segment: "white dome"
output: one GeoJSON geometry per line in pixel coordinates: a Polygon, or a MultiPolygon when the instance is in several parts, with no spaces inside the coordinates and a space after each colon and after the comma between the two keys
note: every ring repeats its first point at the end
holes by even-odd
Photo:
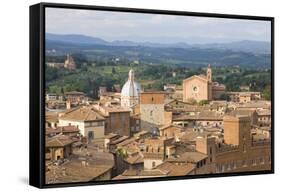
{"type": "Polygon", "coordinates": [[[128,80],[124,85],[122,88],[121,92],[121,96],[138,97],[141,92],[141,88],[140,84],[134,81],[134,71],[132,69],[129,71],[129,75],[128,80]]]}

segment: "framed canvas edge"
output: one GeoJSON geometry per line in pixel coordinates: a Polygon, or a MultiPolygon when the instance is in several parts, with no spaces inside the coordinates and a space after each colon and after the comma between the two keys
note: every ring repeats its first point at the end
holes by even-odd
{"type": "Polygon", "coordinates": [[[30,86],[34,85],[36,87],[30,88],[30,136],[29,140],[30,146],[29,145],[30,151],[35,148],[30,144],[34,142],[34,131],[36,127],[32,124],[32,120],[37,121],[32,112],[34,108],[32,108],[32,95],[39,93],[39,109],[40,113],[39,128],[39,134],[36,134],[39,138],[38,147],[33,154],[30,152],[29,166],[30,171],[29,178],[34,175],[36,168],[36,172],[40,171],[39,175],[39,181],[28,180],[30,185],[40,188],[50,188],[63,187],[78,186],[101,185],[127,183],[151,182],[160,181],[181,180],[203,178],[217,178],[237,176],[260,175],[273,174],[275,166],[274,143],[275,136],[274,131],[275,127],[274,116],[275,112],[274,101],[274,50],[274,17],[263,16],[241,15],[230,14],[208,13],[167,10],[145,9],[136,8],[118,7],[87,5],[52,3],[45,2],[30,6],[30,12],[32,7],[39,9],[39,39],[34,41],[39,41],[40,50],[37,49],[38,55],[33,55],[31,52],[35,52],[31,47],[33,35],[31,34],[32,24],[30,17],[30,86]],[[272,134],[271,145],[271,170],[261,171],[251,171],[231,173],[208,174],[170,177],[151,178],[137,179],[115,180],[89,182],[74,182],[54,184],[45,184],[45,161],[44,157],[45,143],[45,137],[44,133],[45,129],[45,110],[44,106],[45,98],[45,55],[45,8],[58,8],[77,9],[92,10],[111,11],[122,12],[143,13],[160,14],[175,15],[222,18],[258,20],[271,22],[271,97],[272,134]],[[32,63],[32,59],[37,56],[39,56],[39,76],[32,76],[34,75],[31,70],[35,63],[32,63]],[[39,165],[35,166],[31,159],[34,159],[34,155],[39,156],[39,165]],[[39,86],[34,84],[32,79],[37,78],[40,82],[39,86]]]}

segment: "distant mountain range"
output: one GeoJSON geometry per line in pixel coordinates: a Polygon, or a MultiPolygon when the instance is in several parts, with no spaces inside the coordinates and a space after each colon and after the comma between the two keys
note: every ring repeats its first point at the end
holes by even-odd
{"type": "Polygon", "coordinates": [[[225,43],[218,43],[196,44],[189,44],[184,42],[172,43],[168,44],[164,43],[140,42],[136,42],[124,40],[112,41],[112,42],[104,40],[100,38],[83,35],[71,34],[64,35],[47,33],[46,35],[46,39],[48,42],[67,43],[79,45],[93,45],[116,46],[124,46],[128,47],[132,46],[134,47],[136,46],[160,48],[193,48],[208,49],[212,49],[229,50],[237,52],[249,52],[257,54],[270,54],[271,50],[271,45],[269,42],[259,41],[253,41],[247,40],[225,43]]]}

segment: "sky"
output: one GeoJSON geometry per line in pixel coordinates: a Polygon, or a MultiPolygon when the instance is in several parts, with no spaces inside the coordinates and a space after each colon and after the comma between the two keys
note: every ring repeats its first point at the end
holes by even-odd
{"type": "Polygon", "coordinates": [[[108,41],[121,40],[128,40],[138,42],[172,43],[183,42],[191,44],[198,43],[219,43],[246,40],[265,41],[270,42],[271,32],[270,21],[262,21],[250,20],[217,18],[186,16],[181,16],[154,14],[132,13],[101,11],[55,8],[46,8],[46,33],[63,34],[79,34],[101,38],[108,41]]]}

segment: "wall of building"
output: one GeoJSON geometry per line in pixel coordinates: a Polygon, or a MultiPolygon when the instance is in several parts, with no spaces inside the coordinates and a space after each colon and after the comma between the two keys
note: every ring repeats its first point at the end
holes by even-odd
{"type": "Polygon", "coordinates": [[[216,143],[215,138],[211,137],[207,138],[199,137],[196,140],[196,150],[203,153],[208,155],[207,164],[205,169],[205,173],[212,173],[235,172],[247,171],[264,170],[271,170],[271,150],[270,141],[258,142],[252,142],[251,134],[250,118],[246,116],[233,117],[231,116],[226,116],[224,119],[224,143],[216,143]]]}
{"type": "Polygon", "coordinates": [[[95,127],[86,127],[84,130],[85,136],[88,137],[90,131],[91,133],[91,130],[94,134],[94,139],[96,139],[103,138],[105,134],[104,130],[104,126],[97,126],[95,127]]]}
{"type": "Polygon", "coordinates": [[[112,176],[111,175],[111,169],[107,171],[94,179],[95,181],[110,180],[111,180],[112,176]]]}
{"type": "Polygon", "coordinates": [[[88,133],[91,131],[95,132],[94,133],[94,138],[103,138],[105,134],[104,125],[104,121],[99,121],[85,122],[75,121],[59,119],[59,126],[68,126],[69,124],[72,125],[77,126],[80,131],[81,135],[85,137],[88,137],[88,133]]]}
{"type": "Polygon", "coordinates": [[[206,80],[202,79],[199,77],[194,77],[183,81],[183,101],[186,102],[190,100],[188,99],[195,99],[196,101],[205,100],[211,100],[211,93],[212,91],[211,86],[206,80]]]}
{"type": "Polygon", "coordinates": [[[165,118],[164,101],[165,97],[164,93],[142,93],[141,96],[140,108],[141,120],[141,129],[150,131],[151,129],[159,126],[165,124],[165,118]]]}
{"type": "Polygon", "coordinates": [[[150,159],[144,159],[144,169],[152,169],[157,166],[163,163],[163,160],[161,159],[152,159],[148,158],[150,159]]]}
{"type": "Polygon", "coordinates": [[[139,104],[139,97],[133,96],[127,96],[121,95],[121,106],[126,108],[130,108],[138,104],[139,104]]]}
{"type": "Polygon", "coordinates": [[[249,147],[246,152],[241,152],[241,150],[231,151],[219,153],[217,153],[216,158],[216,173],[229,172],[253,171],[258,170],[270,170],[271,168],[271,149],[269,145],[265,146],[263,146],[249,147]]]}
{"type": "Polygon", "coordinates": [[[63,148],[64,147],[53,148],[49,148],[51,160],[57,160],[58,158],[60,159],[69,157],[71,155],[72,151],[71,145],[69,145],[67,146],[63,148]]]}
{"type": "Polygon", "coordinates": [[[106,118],[106,123],[105,134],[113,133],[118,134],[124,136],[130,136],[130,112],[112,112],[111,114],[110,112],[108,118],[106,118]]]}
{"type": "Polygon", "coordinates": [[[174,137],[180,133],[181,131],[181,129],[177,127],[168,127],[168,128],[161,130],[160,131],[160,136],[163,136],[168,138],[173,137],[174,137]]]}
{"type": "Polygon", "coordinates": [[[84,136],[86,135],[84,130],[84,126],[85,126],[84,122],[77,121],[73,121],[69,120],[59,119],[59,124],[57,125],[62,126],[68,126],[70,125],[77,126],[80,131],[81,135],[84,136]]]}

